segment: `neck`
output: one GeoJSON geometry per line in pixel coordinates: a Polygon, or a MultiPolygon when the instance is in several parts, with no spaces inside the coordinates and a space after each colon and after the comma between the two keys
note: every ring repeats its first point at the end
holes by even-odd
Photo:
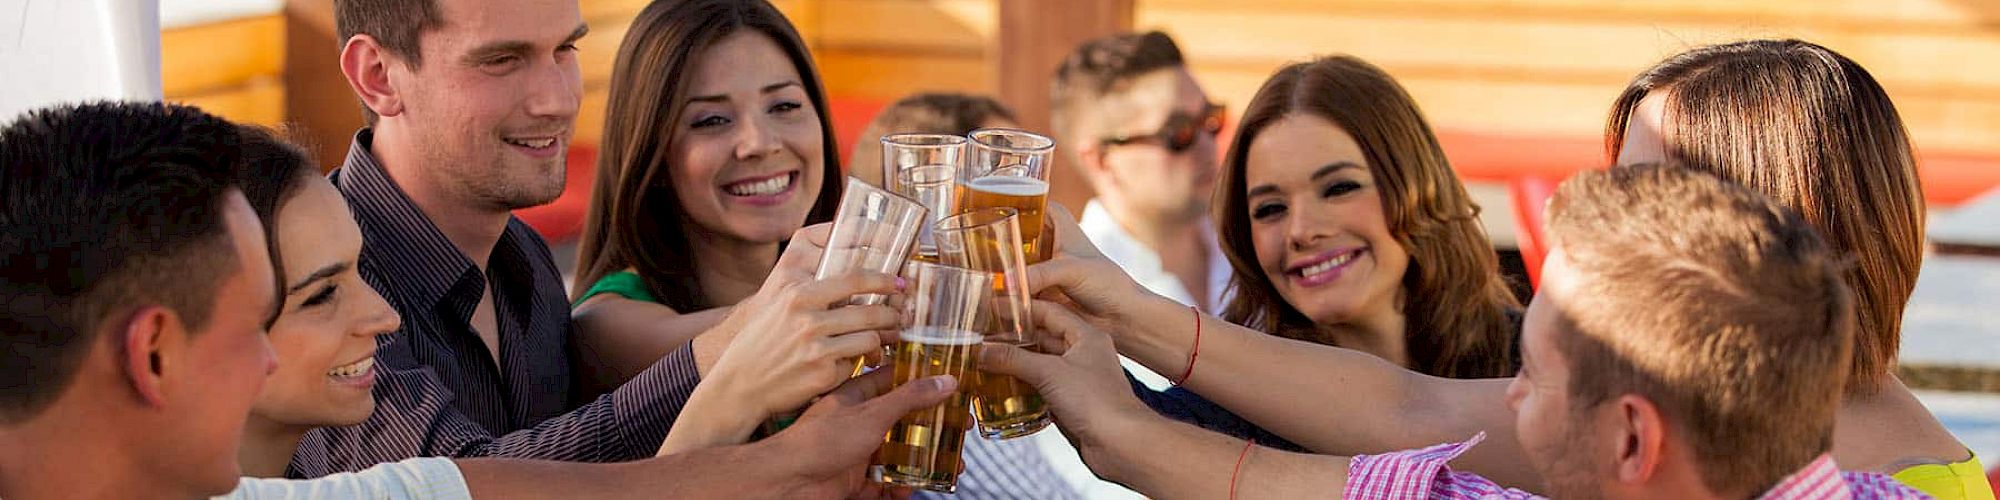
{"type": "Polygon", "coordinates": [[[238,451],[238,461],[245,476],[264,478],[283,478],[294,454],[307,428],[287,425],[271,421],[253,412],[246,423],[244,437],[238,451]]]}
{"type": "Polygon", "coordinates": [[[1180,281],[1199,307],[1208,309],[1208,278],[1211,249],[1203,232],[1201,212],[1193,210],[1183,213],[1162,213],[1131,208],[1128,204],[1119,202],[1115,197],[1102,197],[1102,204],[1115,223],[1136,241],[1155,252],[1160,260],[1163,269],[1180,281]]]}
{"type": "Polygon", "coordinates": [[[778,243],[751,242],[699,229],[693,230],[700,237],[692,238],[690,243],[696,264],[695,273],[705,299],[709,305],[717,307],[734,305],[758,291],[775,266],[779,247],[778,243]]]}
{"type": "Polygon", "coordinates": [[[370,149],[386,173],[443,235],[464,255],[484,272],[492,250],[506,227],[510,214],[505,208],[485,205],[469,200],[434,180],[435,171],[407,136],[393,123],[385,121],[376,127],[370,149]]]}
{"type": "Polygon", "coordinates": [[[1368,353],[1406,368],[1412,368],[1413,359],[1408,354],[1405,327],[1405,318],[1399,310],[1390,310],[1369,317],[1357,318],[1353,321],[1319,325],[1320,334],[1340,347],[1368,353]]]}
{"type": "Polygon", "coordinates": [[[95,420],[76,415],[59,418],[53,415],[45,415],[28,424],[0,429],[0,497],[12,500],[29,500],[46,498],[85,499],[200,497],[197,492],[180,491],[186,485],[167,482],[149,471],[149,465],[127,451],[131,443],[121,443],[113,430],[79,428],[78,423],[95,420]]]}

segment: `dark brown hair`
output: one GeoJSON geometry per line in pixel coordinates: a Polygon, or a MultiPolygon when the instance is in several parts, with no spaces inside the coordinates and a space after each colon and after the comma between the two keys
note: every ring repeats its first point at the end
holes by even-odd
{"type": "Polygon", "coordinates": [[[1225,161],[1226,170],[1217,190],[1216,218],[1223,250],[1234,268],[1233,297],[1223,316],[1232,322],[1285,337],[1332,345],[1314,322],[1284,300],[1258,264],[1251,230],[1245,178],[1250,147],[1260,132],[1285,116],[1301,112],[1329,120],[1352,136],[1365,154],[1370,173],[1380,189],[1389,231],[1410,254],[1410,264],[1401,280],[1400,306],[1407,319],[1404,333],[1414,370],[1433,375],[1457,378],[1496,377],[1512,374],[1519,303],[1499,273],[1497,259],[1477,218],[1479,211],[1452,170],[1436,138],[1412,98],[1390,76],[1374,66],[1351,56],[1333,56],[1285,66],[1269,79],[1250,102],[1225,161]]]}
{"type": "Polygon", "coordinates": [[[630,267],[642,278],[649,292],[675,311],[688,312],[716,307],[705,299],[693,269],[699,265],[689,243],[690,234],[680,200],[666,184],[674,137],[686,97],[686,80],[702,51],[730,35],[747,29],[772,39],[789,57],[821,123],[825,178],[806,221],[808,225],[830,220],[844,189],[824,89],[807,48],[791,23],[773,6],[762,0],[658,0],[641,10],[618,49],[610,84],[605,127],[588,216],[579,252],[575,289],[579,294],[605,276],[630,267]]]}
{"type": "MultiPolygon", "coordinates": [[[[369,35],[386,51],[406,61],[411,68],[418,68],[421,62],[420,39],[423,32],[438,28],[444,24],[436,0],[334,0],[334,15],[337,33],[341,44],[360,34],[369,35]]],[[[368,124],[373,124],[378,118],[372,109],[362,106],[368,124]]]]}
{"type": "Polygon", "coordinates": [[[1848,390],[1858,392],[1876,388],[1892,371],[1898,351],[1903,310],[1916,283],[1924,246],[1925,205],[1906,130],[1891,100],[1868,72],[1846,57],[1820,46],[1799,40],[1754,40],[1699,48],[1669,58],[1635,78],[1618,100],[1607,124],[1606,145],[1611,157],[1617,158],[1629,122],[1640,101],[1659,91],[1665,98],[1662,136],[1667,159],[1701,169],[1760,192],[1799,212],[1825,239],[1834,250],[1857,261],[1845,275],[1858,300],[1858,333],[1848,390]]]}
{"type": "Polygon", "coordinates": [[[306,178],[320,174],[311,157],[302,146],[286,138],[292,135],[289,131],[274,130],[254,125],[241,125],[244,170],[240,188],[252,209],[260,218],[266,237],[267,247],[280,290],[284,290],[285,271],[278,241],[278,211],[298,190],[306,178]]]}
{"type": "MultiPolygon", "coordinates": [[[[1090,130],[1091,125],[1083,123],[1087,107],[1095,105],[1133,79],[1158,70],[1185,66],[1182,53],[1172,38],[1159,30],[1142,33],[1125,33],[1094,39],[1083,43],[1067,56],[1055,72],[1051,87],[1051,124],[1056,137],[1075,141],[1077,132],[1090,130]]],[[[1069,152],[1074,155],[1074,148],[1059,148],[1069,152]]]]}
{"type": "Polygon", "coordinates": [[[1648,399],[1687,436],[1707,487],[1719,493],[1761,492],[1829,449],[1853,340],[1854,300],[1840,277],[1843,266],[1801,216],[1754,191],[1701,172],[1676,167],[1647,165],[1581,173],[1559,187],[1550,202],[1547,231],[1571,273],[1556,302],[1536,305],[1557,309],[1552,341],[1568,364],[1572,411],[1586,410],[1627,393],[1648,399]]]}
{"type": "Polygon", "coordinates": [[[0,127],[0,389],[0,425],[32,420],[53,405],[76,380],[78,370],[108,327],[142,307],[157,306],[172,310],[191,334],[201,333],[212,318],[219,287],[242,266],[226,223],[226,201],[239,179],[241,150],[236,126],[196,108],[173,104],[108,101],[54,106],[30,111],[0,127]]]}
{"type": "Polygon", "coordinates": [[[957,93],[918,93],[899,99],[880,112],[866,127],[855,145],[848,164],[849,174],[879,186],[883,184],[881,167],[882,149],[879,139],[887,135],[901,133],[919,133],[965,135],[997,118],[1012,122],[1017,121],[1015,115],[1001,103],[989,96],[957,93]]]}

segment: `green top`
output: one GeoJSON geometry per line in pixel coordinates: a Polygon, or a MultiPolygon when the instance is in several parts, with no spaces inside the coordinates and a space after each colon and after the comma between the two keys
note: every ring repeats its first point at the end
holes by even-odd
{"type": "Polygon", "coordinates": [[[594,296],[607,293],[633,300],[654,303],[659,303],[656,297],[649,292],[640,276],[630,271],[619,271],[607,275],[597,281],[573,303],[571,307],[576,307],[586,300],[594,296]]]}

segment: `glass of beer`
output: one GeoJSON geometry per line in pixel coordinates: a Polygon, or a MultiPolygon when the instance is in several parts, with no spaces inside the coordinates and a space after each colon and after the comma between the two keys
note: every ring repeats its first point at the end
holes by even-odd
{"type": "Polygon", "coordinates": [[[961,169],[957,181],[959,188],[957,199],[959,212],[968,212],[984,208],[1007,207],[1019,211],[1019,225],[1025,246],[1024,255],[1029,263],[1037,263],[1052,257],[1051,242],[1041,241],[1054,141],[1048,137],[1016,129],[988,128],[970,132],[970,157],[961,169]]]}
{"type": "Polygon", "coordinates": [[[982,338],[981,330],[991,321],[992,273],[924,262],[911,262],[908,274],[907,326],[900,333],[892,360],[893,383],[897,386],[927,377],[948,375],[961,379],[960,390],[938,405],[906,414],[891,427],[876,455],[881,482],[947,493],[954,491],[958,474],[963,470],[962,451],[965,438],[972,425],[965,381],[973,366],[982,338]]]}
{"type": "MultiPolygon", "coordinates": [[[[940,253],[946,263],[992,274],[994,288],[987,293],[993,303],[991,321],[984,326],[984,342],[1039,349],[1030,314],[1031,301],[1021,238],[1018,212],[1011,208],[997,207],[973,210],[941,220],[936,229],[940,253]]],[[[1038,390],[1014,377],[977,371],[972,381],[973,409],[983,436],[992,439],[1007,439],[1032,434],[1051,424],[1052,416],[1038,390]]]]}
{"type": "Polygon", "coordinates": [[[900,170],[896,184],[898,194],[915,199],[930,209],[929,216],[918,236],[914,259],[939,263],[933,228],[938,219],[954,212],[953,200],[954,180],[957,172],[955,168],[941,165],[927,165],[900,170]]]}

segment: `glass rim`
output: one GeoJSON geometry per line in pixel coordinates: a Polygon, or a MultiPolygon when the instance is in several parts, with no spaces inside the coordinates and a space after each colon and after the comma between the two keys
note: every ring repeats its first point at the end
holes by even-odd
{"type": "Polygon", "coordinates": [[[1036,154],[1050,152],[1056,147],[1053,139],[1047,136],[1021,129],[1000,127],[974,129],[965,136],[974,146],[983,148],[1018,154],[1036,154]],[[1036,144],[1024,146],[1004,145],[994,144],[982,138],[1002,134],[1013,137],[1024,137],[1032,140],[1036,144]]]}
{"type": "Polygon", "coordinates": [[[951,215],[938,219],[934,226],[936,231],[969,231],[1004,224],[1009,220],[1016,220],[1018,225],[1019,210],[1011,207],[986,207],[951,215]],[[975,220],[975,216],[987,216],[991,218],[976,219],[979,222],[964,222],[970,220],[975,220]]]}
{"type": "Polygon", "coordinates": [[[892,146],[906,148],[947,148],[965,145],[971,141],[965,136],[946,134],[920,133],[897,133],[882,136],[878,141],[885,147],[892,146]]]}
{"type": "Polygon", "coordinates": [[[837,208],[846,206],[848,198],[846,193],[858,189],[864,192],[875,192],[887,195],[894,201],[905,204],[915,205],[919,208],[928,209],[921,201],[911,197],[867,182],[849,174],[841,200],[837,202],[836,214],[841,211],[837,208]]]}

